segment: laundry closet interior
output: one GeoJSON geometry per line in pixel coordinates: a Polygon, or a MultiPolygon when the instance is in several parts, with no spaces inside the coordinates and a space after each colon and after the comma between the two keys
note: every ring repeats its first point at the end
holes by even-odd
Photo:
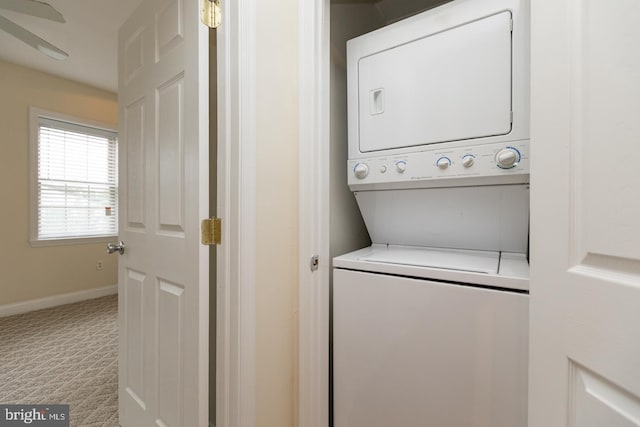
{"type": "Polygon", "coordinates": [[[384,1],[331,1],[330,23],[330,199],[331,317],[330,420],[337,427],[408,425],[429,421],[428,425],[514,427],[526,427],[527,399],[529,272],[529,3],[520,0],[384,1]]]}

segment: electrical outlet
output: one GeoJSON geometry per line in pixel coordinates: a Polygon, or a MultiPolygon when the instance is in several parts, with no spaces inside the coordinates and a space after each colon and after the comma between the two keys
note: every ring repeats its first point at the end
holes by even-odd
{"type": "Polygon", "coordinates": [[[102,260],[98,260],[96,263],[96,270],[103,270],[104,267],[103,262],[102,260]]]}

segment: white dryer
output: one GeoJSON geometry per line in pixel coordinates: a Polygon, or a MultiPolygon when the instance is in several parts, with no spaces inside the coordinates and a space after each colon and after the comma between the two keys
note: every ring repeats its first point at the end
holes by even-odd
{"type": "Polygon", "coordinates": [[[348,42],[349,186],[354,193],[372,241],[372,246],[333,259],[333,398],[335,427],[431,426],[438,427],[526,427],[527,419],[529,159],[529,12],[526,0],[457,0],[357,38],[348,42]]]}

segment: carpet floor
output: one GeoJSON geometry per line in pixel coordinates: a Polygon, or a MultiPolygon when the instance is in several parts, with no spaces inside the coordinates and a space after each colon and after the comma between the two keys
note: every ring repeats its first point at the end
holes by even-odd
{"type": "Polygon", "coordinates": [[[70,404],[70,427],[118,427],[117,371],[118,336],[117,315],[117,295],[105,297],[4,318],[0,318],[0,404],[70,404]]]}

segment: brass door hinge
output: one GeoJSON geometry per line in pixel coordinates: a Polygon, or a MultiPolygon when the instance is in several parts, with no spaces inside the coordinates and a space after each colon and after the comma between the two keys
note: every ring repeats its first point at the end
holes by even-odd
{"type": "Polygon", "coordinates": [[[221,23],[221,11],[220,0],[201,0],[201,18],[202,22],[210,28],[216,29],[221,23]]]}
{"type": "Polygon", "coordinates": [[[201,227],[201,243],[204,245],[212,245],[221,244],[221,218],[208,218],[202,220],[201,227]]]}

